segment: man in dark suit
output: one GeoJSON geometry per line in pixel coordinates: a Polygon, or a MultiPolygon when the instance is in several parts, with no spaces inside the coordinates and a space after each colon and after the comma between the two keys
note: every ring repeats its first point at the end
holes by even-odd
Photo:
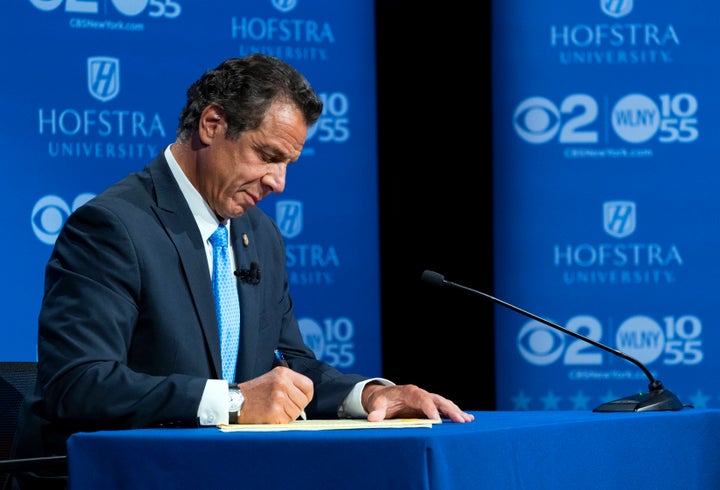
{"type": "Polygon", "coordinates": [[[365,417],[372,421],[395,417],[447,418],[460,423],[473,418],[446,398],[412,385],[395,385],[388,380],[343,373],[318,360],[302,340],[288,288],[284,243],[276,225],[255,205],[265,197],[284,190],[287,166],[299,158],[309,127],[321,116],[322,104],[304,77],[286,63],[263,54],[230,59],[206,73],[189,88],[176,139],[144,169],[123,179],[71,214],[57,240],[46,270],[45,291],[39,321],[37,394],[28,404],[15,453],[19,457],[64,454],[66,440],[73,432],[152,427],[196,427],[236,421],[242,423],[288,423],[306,412],[310,418],[365,417]],[[241,315],[235,374],[223,381],[220,340],[212,282],[213,252],[209,239],[219,226],[228,229],[233,270],[249,271],[235,282],[241,315]],[[275,348],[285,354],[289,368],[275,365],[275,348]]]}

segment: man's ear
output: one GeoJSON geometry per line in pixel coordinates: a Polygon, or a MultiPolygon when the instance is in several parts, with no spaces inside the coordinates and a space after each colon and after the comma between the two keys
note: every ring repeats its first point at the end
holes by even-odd
{"type": "Polygon", "coordinates": [[[222,108],[213,104],[206,107],[201,114],[199,124],[199,138],[203,144],[210,144],[213,139],[219,137],[224,137],[226,128],[226,123],[222,109],[222,108]]]}

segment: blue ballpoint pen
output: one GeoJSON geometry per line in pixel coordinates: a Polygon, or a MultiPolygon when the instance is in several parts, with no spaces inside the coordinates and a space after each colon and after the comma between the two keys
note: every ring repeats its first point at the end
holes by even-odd
{"type": "MultiPolygon", "coordinates": [[[[275,359],[278,365],[289,368],[289,366],[283,354],[280,350],[276,349],[275,348],[274,353],[275,359]]],[[[300,415],[300,416],[303,420],[307,420],[307,417],[305,411],[303,410],[300,415]]]]}

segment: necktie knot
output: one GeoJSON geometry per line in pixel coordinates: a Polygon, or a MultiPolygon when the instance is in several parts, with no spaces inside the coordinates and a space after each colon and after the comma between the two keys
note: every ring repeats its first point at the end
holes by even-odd
{"type": "Polygon", "coordinates": [[[216,230],[210,237],[209,239],[214,248],[227,248],[228,244],[228,232],[226,226],[220,225],[216,230]]]}

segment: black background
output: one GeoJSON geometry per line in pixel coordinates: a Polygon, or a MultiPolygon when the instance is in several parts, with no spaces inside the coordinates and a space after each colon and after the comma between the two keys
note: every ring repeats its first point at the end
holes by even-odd
{"type": "Polygon", "coordinates": [[[446,396],[466,410],[494,410],[493,305],[490,301],[453,288],[432,286],[420,281],[424,269],[438,271],[451,281],[492,294],[492,167],[490,39],[490,2],[472,2],[461,8],[455,2],[448,6],[393,0],[376,0],[376,32],[377,66],[382,347],[383,376],[399,383],[411,383],[446,396]]]}

